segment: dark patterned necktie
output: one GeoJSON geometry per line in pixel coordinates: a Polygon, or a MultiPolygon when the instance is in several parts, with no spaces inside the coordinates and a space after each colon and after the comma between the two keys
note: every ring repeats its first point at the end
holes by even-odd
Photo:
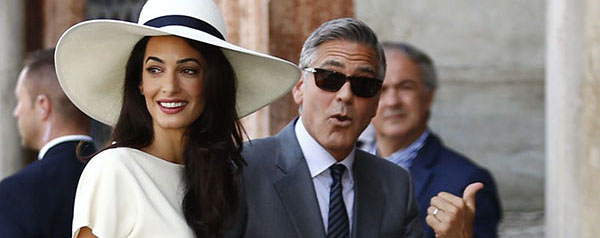
{"type": "Polygon", "coordinates": [[[330,171],[333,181],[330,188],[330,195],[328,221],[328,227],[327,238],[349,238],[349,224],[348,217],[346,209],[343,198],[343,191],[341,178],[345,170],[345,166],[341,164],[336,164],[330,167],[330,171]]]}

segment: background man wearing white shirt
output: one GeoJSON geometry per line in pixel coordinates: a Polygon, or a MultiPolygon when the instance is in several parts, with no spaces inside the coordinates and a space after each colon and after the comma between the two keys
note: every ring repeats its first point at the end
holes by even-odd
{"type": "Polygon", "coordinates": [[[39,151],[38,160],[17,173],[0,182],[0,237],[70,237],[74,197],[77,184],[84,165],[77,157],[77,148],[79,144],[82,155],[88,155],[92,153],[94,148],[88,135],[90,120],[71,103],[64,94],[59,85],[54,68],[54,49],[36,51],[26,59],[25,66],[20,74],[15,91],[17,102],[13,114],[16,119],[23,147],[39,151]]]}

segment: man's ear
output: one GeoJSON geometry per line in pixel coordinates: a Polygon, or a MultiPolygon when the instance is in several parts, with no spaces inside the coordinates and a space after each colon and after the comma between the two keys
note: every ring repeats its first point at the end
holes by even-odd
{"type": "Polygon", "coordinates": [[[375,117],[377,115],[378,109],[380,103],[381,95],[381,90],[376,97],[375,99],[376,101],[374,108],[375,109],[373,114],[371,118],[371,119],[375,117]]]}
{"type": "Polygon", "coordinates": [[[47,95],[43,94],[39,94],[36,98],[35,104],[37,111],[38,114],[42,120],[48,120],[49,117],[52,111],[52,106],[50,100],[47,95]]]}
{"type": "Polygon", "coordinates": [[[427,108],[427,115],[426,119],[429,120],[431,116],[431,107],[435,98],[435,89],[431,91],[427,93],[426,93],[425,97],[426,103],[425,107],[427,108]]]}
{"type": "Polygon", "coordinates": [[[294,100],[296,104],[301,105],[303,102],[303,95],[305,88],[304,81],[304,77],[301,77],[299,81],[297,83],[292,89],[292,92],[294,100]]]}
{"type": "Polygon", "coordinates": [[[426,105],[429,111],[430,109],[431,111],[431,106],[432,106],[434,99],[435,101],[435,96],[436,90],[434,89],[432,90],[426,94],[426,105]]]}

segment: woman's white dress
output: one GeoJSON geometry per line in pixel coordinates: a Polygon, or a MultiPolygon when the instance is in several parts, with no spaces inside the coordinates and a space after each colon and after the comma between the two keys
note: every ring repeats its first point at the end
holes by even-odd
{"type": "Polygon", "coordinates": [[[176,237],[180,238],[195,237],[193,232],[184,219],[181,205],[184,193],[184,186],[182,178],[184,166],[179,164],[172,163],[136,149],[121,147],[106,150],[94,156],[86,166],[80,178],[75,199],[72,233],[75,238],[82,227],[89,227],[94,235],[103,238],[138,237],[176,237]]]}

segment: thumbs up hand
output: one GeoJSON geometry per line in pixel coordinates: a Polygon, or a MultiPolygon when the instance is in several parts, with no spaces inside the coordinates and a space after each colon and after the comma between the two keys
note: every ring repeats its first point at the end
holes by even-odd
{"type": "Polygon", "coordinates": [[[469,185],[464,190],[462,198],[446,192],[441,192],[436,196],[431,199],[430,206],[427,210],[426,222],[433,229],[436,234],[436,237],[445,238],[473,238],[473,222],[476,210],[475,197],[477,192],[485,186],[481,183],[477,182],[469,185]]]}

